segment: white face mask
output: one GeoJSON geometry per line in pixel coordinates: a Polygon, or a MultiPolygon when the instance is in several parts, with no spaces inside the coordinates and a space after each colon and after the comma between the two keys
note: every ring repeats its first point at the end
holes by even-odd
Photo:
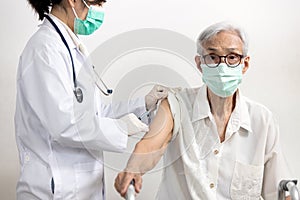
{"type": "Polygon", "coordinates": [[[226,63],[220,63],[218,67],[212,68],[208,67],[206,64],[201,64],[202,72],[202,79],[203,81],[213,93],[221,97],[228,97],[234,94],[242,80],[242,72],[244,65],[245,64],[241,64],[234,68],[228,67],[226,63]]]}

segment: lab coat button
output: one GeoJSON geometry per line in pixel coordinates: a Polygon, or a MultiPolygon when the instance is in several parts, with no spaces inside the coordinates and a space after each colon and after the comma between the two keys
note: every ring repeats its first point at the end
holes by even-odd
{"type": "Polygon", "coordinates": [[[30,159],[29,155],[26,155],[25,158],[25,162],[31,161],[30,160],[30,159]]]}
{"type": "Polygon", "coordinates": [[[214,183],[211,183],[209,186],[211,189],[214,188],[214,183]]]}
{"type": "Polygon", "coordinates": [[[217,150],[218,149],[214,150],[214,154],[216,155],[220,152],[217,150]]]}

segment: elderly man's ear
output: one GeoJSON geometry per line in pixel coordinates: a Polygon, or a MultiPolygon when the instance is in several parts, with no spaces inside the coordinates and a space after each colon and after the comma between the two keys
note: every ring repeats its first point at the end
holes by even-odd
{"type": "Polygon", "coordinates": [[[249,64],[250,58],[251,57],[247,56],[243,59],[244,61],[244,67],[242,73],[245,74],[249,67],[249,64]]]}
{"type": "Polygon", "coordinates": [[[202,74],[202,69],[200,65],[201,65],[201,57],[198,55],[196,55],[195,58],[196,65],[197,67],[200,71],[202,74]]]}

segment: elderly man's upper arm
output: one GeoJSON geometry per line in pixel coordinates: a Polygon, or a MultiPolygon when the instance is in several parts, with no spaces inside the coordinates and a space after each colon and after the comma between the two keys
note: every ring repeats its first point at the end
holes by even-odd
{"type": "Polygon", "coordinates": [[[162,148],[166,147],[170,140],[172,136],[172,132],[174,124],[173,123],[173,119],[169,104],[167,100],[166,99],[161,102],[156,115],[152,123],[150,124],[149,131],[137,145],[137,149],[143,149],[145,154],[146,153],[147,153],[162,149],[162,148]]]}
{"type": "Polygon", "coordinates": [[[167,100],[163,100],[152,123],[150,125],[150,129],[148,133],[137,143],[133,152],[127,164],[126,171],[144,174],[153,168],[157,163],[159,161],[172,137],[173,124],[173,120],[170,108],[167,100]]]}

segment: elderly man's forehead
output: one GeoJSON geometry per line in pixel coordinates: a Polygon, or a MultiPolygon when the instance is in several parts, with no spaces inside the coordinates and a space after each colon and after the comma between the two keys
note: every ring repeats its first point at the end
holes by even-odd
{"type": "Polygon", "coordinates": [[[243,44],[242,40],[237,32],[233,31],[222,31],[220,32],[203,42],[202,46],[206,49],[208,50],[212,50],[221,48],[232,49],[238,49],[242,50],[243,46],[243,44]]]}

